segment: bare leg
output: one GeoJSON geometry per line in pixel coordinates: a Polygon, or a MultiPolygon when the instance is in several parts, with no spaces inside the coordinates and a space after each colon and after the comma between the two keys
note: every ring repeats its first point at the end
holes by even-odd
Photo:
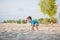
{"type": "Polygon", "coordinates": [[[36,26],[37,31],[38,30],[38,26],[36,26]]]}
{"type": "Polygon", "coordinates": [[[34,27],[32,27],[33,32],[34,31],[34,27]]]}
{"type": "Polygon", "coordinates": [[[34,29],[35,25],[32,25],[32,29],[34,32],[34,29]]]}
{"type": "Polygon", "coordinates": [[[36,26],[35,26],[38,31],[38,26],[40,25],[36,24],[36,26]]]}

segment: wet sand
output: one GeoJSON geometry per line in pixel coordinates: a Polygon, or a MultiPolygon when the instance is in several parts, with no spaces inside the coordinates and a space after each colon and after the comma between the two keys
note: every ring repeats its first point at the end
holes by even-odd
{"type": "Polygon", "coordinates": [[[60,25],[48,25],[40,24],[39,29],[38,31],[33,31],[29,28],[31,28],[29,24],[21,24],[11,23],[13,24],[5,23],[0,23],[0,40],[60,40],[60,25]]]}

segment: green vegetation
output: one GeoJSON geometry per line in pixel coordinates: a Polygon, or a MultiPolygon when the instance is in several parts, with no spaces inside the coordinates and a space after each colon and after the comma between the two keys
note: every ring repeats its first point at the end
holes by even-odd
{"type": "Polygon", "coordinates": [[[8,20],[6,21],[2,22],[4,23],[15,23],[17,21],[13,20],[8,20]]]}
{"type": "MultiPolygon", "coordinates": [[[[44,24],[48,24],[52,22],[56,23],[57,21],[57,19],[56,18],[52,18],[52,20],[51,20],[48,18],[39,18],[41,19],[36,19],[39,23],[44,24]]],[[[3,23],[15,23],[22,24],[20,23],[25,24],[27,23],[26,20],[6,20],[8,21],[3,21],[3,23]]]]}
{"type": "Polygon", "coordinates": [[[16,23],[21,24],[21,20],[17,20],[16,23]]]}
{"type": "Polygon", "coordinates": [[[43,13],[48,15],[50,18],[50,20],[53,24],[55,20],[54,17],[55,15],[57,10],[57,6],[55,2],[55,0],[41,0],[39,3],[40,8],[43,13]],[[53,20],[53,21],[52,22],[52,20],[53,20]]]}
{"type": "Polygon", "coordinates": [[[27,23],[26,20],[22,20],[22,23],[25,24],[27,23]]]}
{"type": "Polygon", "coordinates": [[[39,24],[40,23],[47,24],[51,23],[51,21],[55,23],[57,22],[57,19],[55,18],[51,20],[48,18],[42,18],[38,19],[39,24]]]}
{"type": "Polygon", "coordinates": [[[3,21],[3,23],[16,23],[21,24],[21,23],[25,24],[28,23],[24,20],[5,20],[7,21],[3,21]]]}

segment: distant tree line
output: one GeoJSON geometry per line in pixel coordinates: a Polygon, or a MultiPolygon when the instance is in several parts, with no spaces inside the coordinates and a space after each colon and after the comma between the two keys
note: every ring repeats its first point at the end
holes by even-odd
{"type": "Polygon", "coordinates": [[[27,23],[26,20],[7,20],[2,22],[3,23],[15,23],[22,24],[20,23],[26,24],[27,23]]]}
{"type": "MultiPolygon", "coordinates": [[[[52,20],[51,20],[48,18],[39,18],[41,19],[36,19],[39,23],[44,24],[48,24],[52,22],[52,23],[56,23],[57,21],[57,19],[56,18],[52,18],[52,20]]],[[[8,20],[1,22],[4,23],[15,23],[22,24],[20,23],[25,24],[27,23],[26,20],[8,20]]]]}
{"type": "Polygon", "coordinates": [[[56,23],[57,23],[57,18],[52,18],[50,21],[50,18],[42,18],[38,19],[38,21],[39,23],[48,24],[52,22],[53,24],[56,23]]]}

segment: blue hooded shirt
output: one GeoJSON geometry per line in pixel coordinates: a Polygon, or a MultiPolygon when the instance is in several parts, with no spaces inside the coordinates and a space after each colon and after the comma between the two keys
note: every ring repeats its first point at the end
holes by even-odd
{"type": "Polygon", "coordinates": [[[31,20],[30,23],[33,24],[39,24],[37,20],[31,20]]]}

